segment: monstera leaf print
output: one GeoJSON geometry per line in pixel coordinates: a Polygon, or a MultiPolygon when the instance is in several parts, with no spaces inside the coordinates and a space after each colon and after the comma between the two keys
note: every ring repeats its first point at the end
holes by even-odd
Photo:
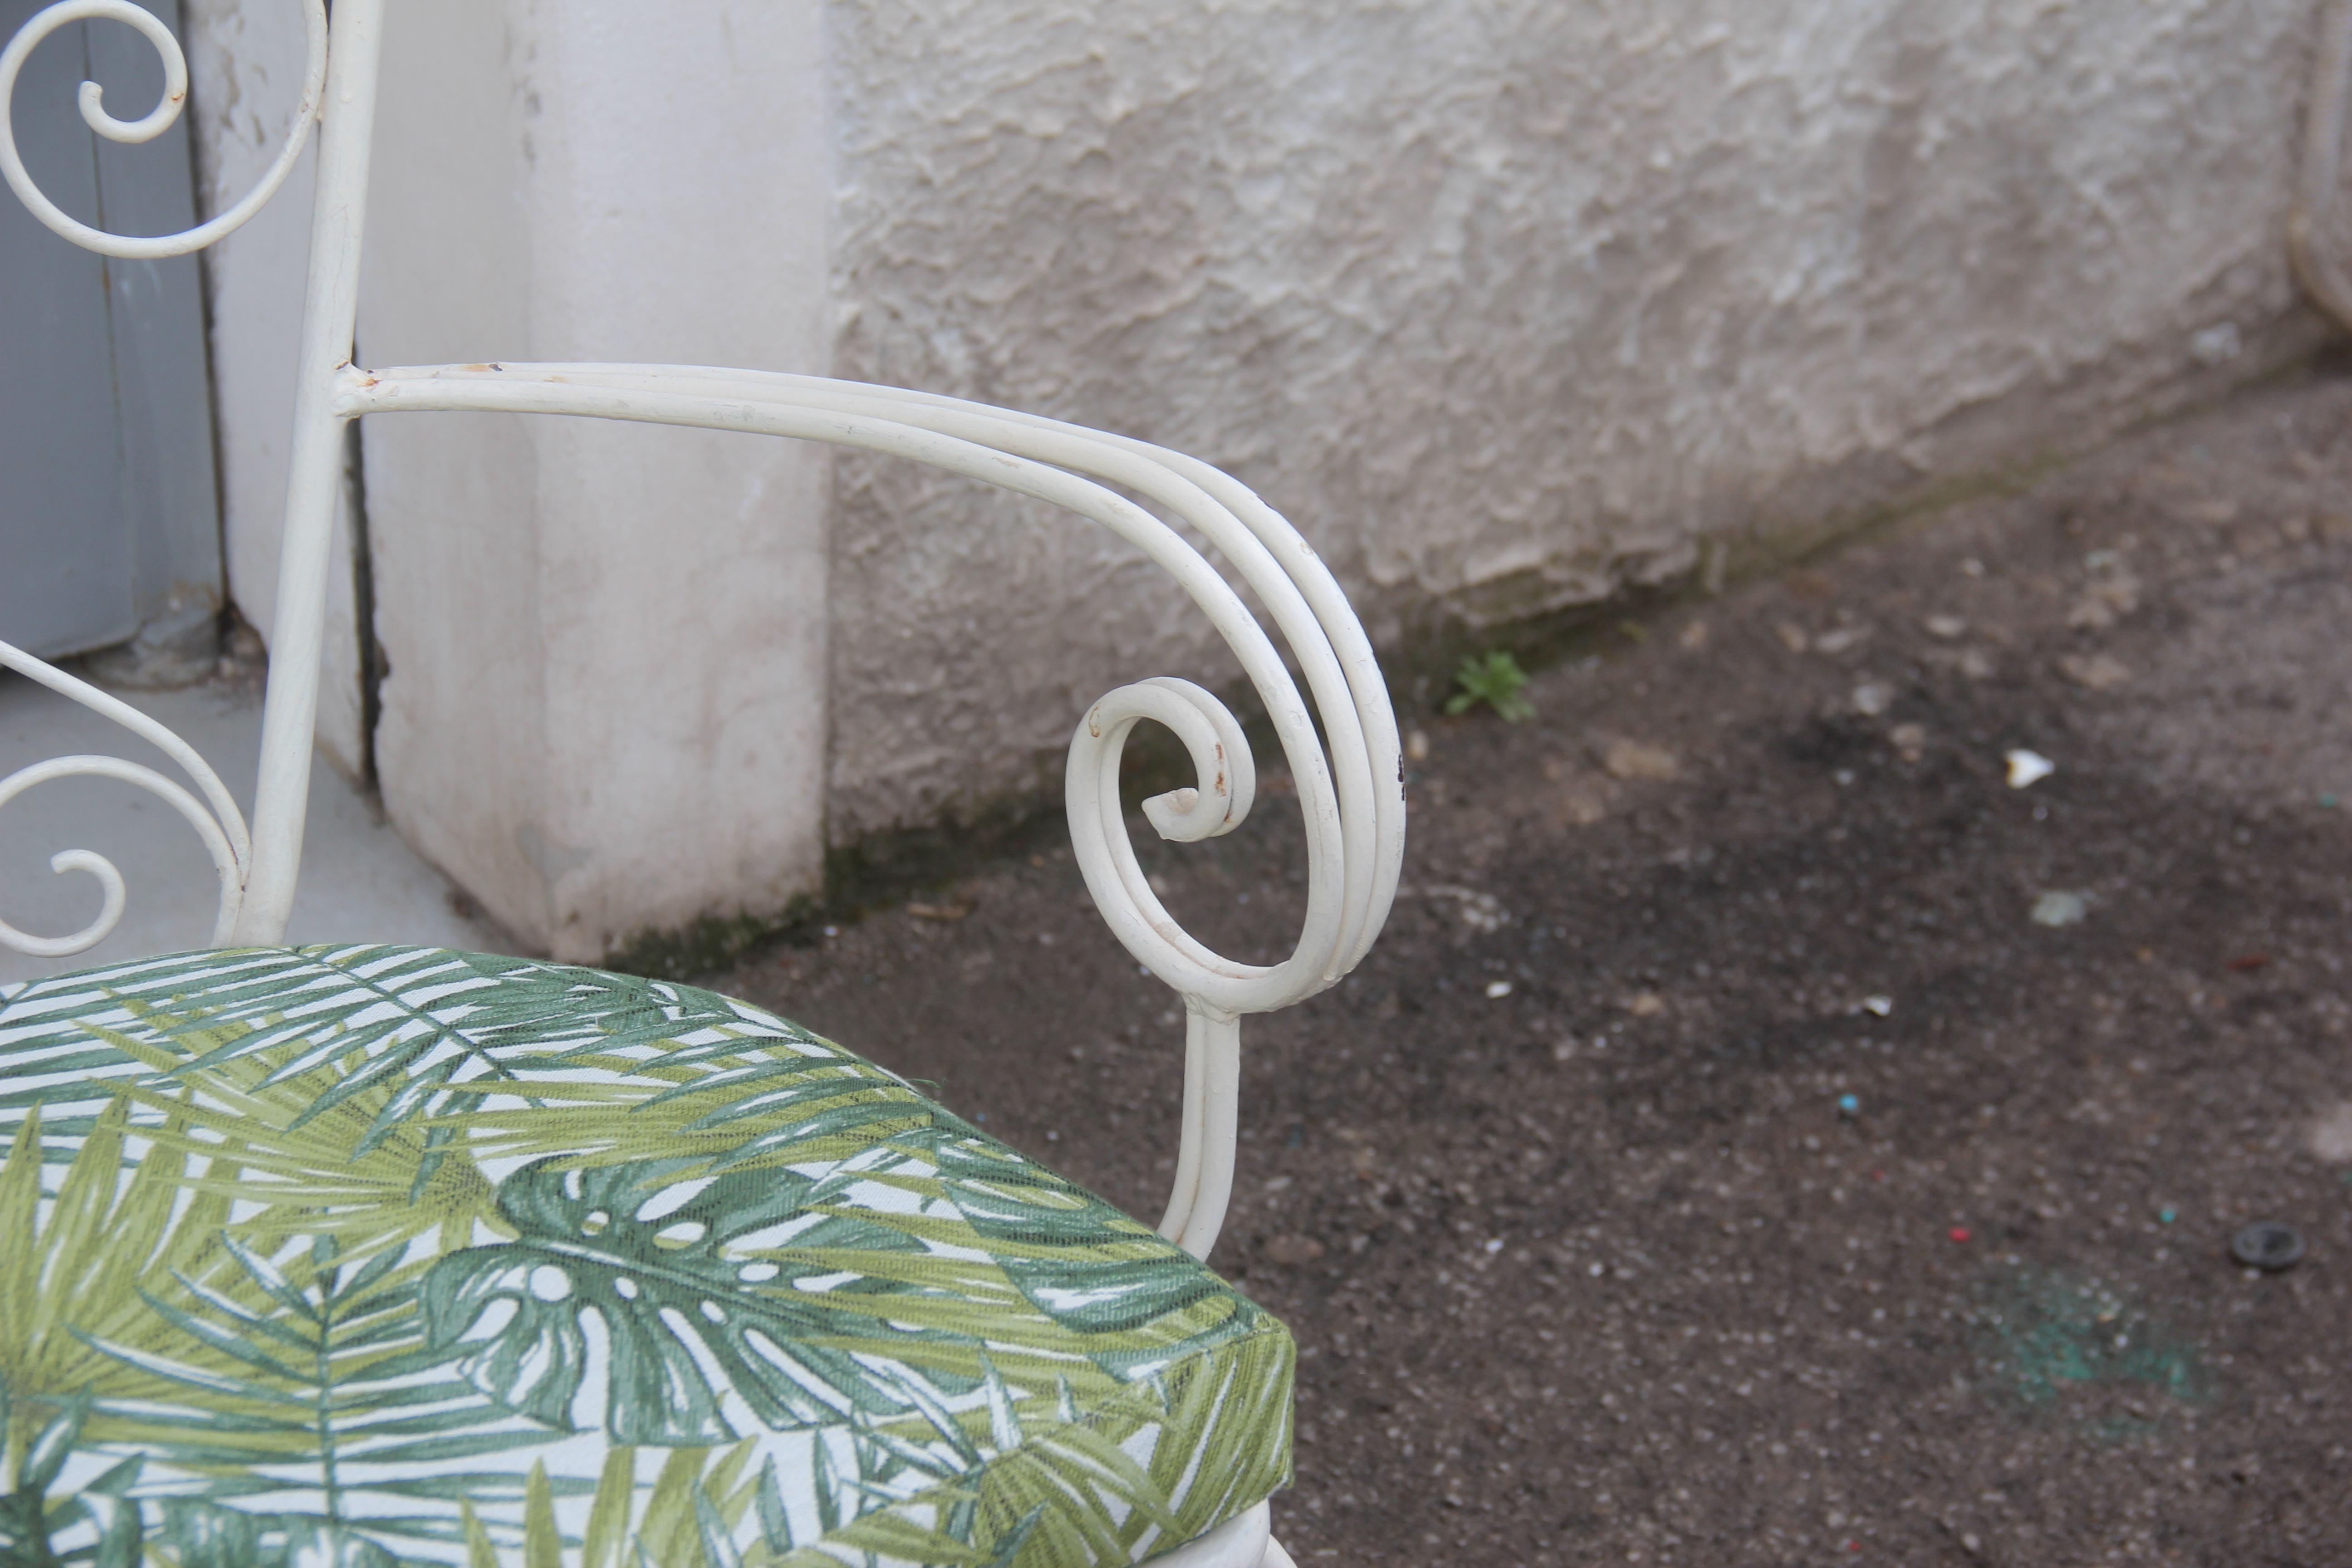
{"type": "Polygon", "coordinates": [[[462,1348],[496,1308],[502,1318],[458,1363],[461,1373],[494,1400],[561,1429],[572,1426],[589,1370],[590,1348],[583,1316],[593,1312],[608,1336],[610,1370],[602,1421],[615,1442],[658,1447],[711,1446],[741,1436],[727,1407],[730,1396],[761,1425],[781,1431],[840,1422],[849,1411],[895,1415],[904,1405],[884,1399],[856,1355],[887,1355],[930,1335],[861,1318],[845,1331],[819,1293],[769,1286],[775,1267],[729,1258],[757,1233],[791,1223],[801,1210],[793,1189],[810,1184],[782,1171],[741,1172],[708,1179],[688,1203],[643,1218],[649,1206],[699,1161],[647,1162],[582,1170],[550,1159],[522,1168],[499,1185],[499,1206],[516,1240],[452,1254],[434,1266],[422,1285],[428,1343],[436,1352],[462,1348]]]}

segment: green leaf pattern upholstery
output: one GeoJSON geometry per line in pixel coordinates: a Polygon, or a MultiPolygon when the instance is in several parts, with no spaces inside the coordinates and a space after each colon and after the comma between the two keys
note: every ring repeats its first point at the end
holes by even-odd
{"type": "Polygon", "coordinates": [[[0,990],[0,1568],[837,1568],[844,1564],[1070,1568],[1146,1560],[1242,1513],[1288,1480],[1293,1343],[1283,1326],[1147,1227],[954,1117],[874,1064],[759,1009],[698,989],[545,963],[428,949],[353,946],[177,953],[0,990]]]}

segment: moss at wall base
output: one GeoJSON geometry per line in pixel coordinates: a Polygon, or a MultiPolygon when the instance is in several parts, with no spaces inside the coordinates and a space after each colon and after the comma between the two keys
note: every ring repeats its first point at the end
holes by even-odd
{"type": "Polygon", "coordinates": [[[803,895],[773,915],[707,916],[679,929],[641,931],[607,951],[602,966],[620,973],[667,980],[693,981],[730,968],[755,948],[777,937],[809,925],[821,916],[821,900],[803,895]]]}

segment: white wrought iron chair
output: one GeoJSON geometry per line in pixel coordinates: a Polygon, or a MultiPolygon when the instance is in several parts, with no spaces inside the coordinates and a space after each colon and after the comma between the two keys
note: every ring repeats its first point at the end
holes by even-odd
{"type": "MultiPolygon", "coordinates": [[[[1288,1478],[1292,1352],[1288,1333],[1203,1268],[1233,1187],[1241,1015],[1279,1008],[1337,983],[1379,932],[1396,887],[1404,825],[1397,732],[1380,670],[1342,592],[1300,536],[1247,489],[1208,466],[1141,442],[912,391],[751,371],[650,364],[445,365],[364,371],[351,363],[383,0],[307,0],[309,68],[295,131],[257,190],[187,234],[128,239],[83,226],[34,189],[9,134],[6,102],[30,50],[61,26],[89,18],[137,27],[163,58],[167,96],[145,119],[118,121],[85,83],[82,118],[117,142],[152,139],[181,112],[188,72],[169,28],[127,0],[67,0],[38,14],[0,55],[0,174],[45,225],[73,243],[117,258],[186,255],[246,223],[283,184],[316,119],[321,139],[281,572],[253,829],[200,756],[140,712],[6,643],[0,661],[162,747],[195,787],[117,758],[62,757],[0,780],[0,803],[57,778],[107,777],[143,787],[194,826],[220,876],[213,946],[0,989],[0,1560],[235,1568],[285,1563],[703,1568],[841,1563],[1285,1565],[1265,1500],[1288,1478]],[[1187,1066],[1177,1178],[1158,1236],[952,1117],[883,1070],[761,1011],[695,989],[535,961],[366,944],[282,948],[303,830],[337,477],[347,421],[402,410],[530,411],[769,433],[900,456],[1054,502],[1125,537],[1176,577],[1232,647],[1265,704],[1295,778],[1311,854],[1305,931],[1290,958],[1266,968],[1231,962],[1183,933],[1152,893],[1127,838],[1116,783],[1126,735],[1148,719],[1182,738],[1201,782],[1145,803],[1162,837],[1190,842],[1230,831],[1251,807],[1253,763],[1239,724],[1205,689],[1169,678],[1120,687],[1087,712],[1069,750],[1066,805],[1086,884],[1122,943],[1185,1000],[1187,1066]],[[1288,642],[1328,738],[1328,756],[1281,657],[1223,576],[1115,485],[1157,504],[1211,540],[1288,642]]],[[[37,955],[82,952],[114,928],[126,889],[103,857],[68,849],[51,867],[95,878],[104,908],[84,931],[41,939],[0,923],[0,942],[37,955]]]]}

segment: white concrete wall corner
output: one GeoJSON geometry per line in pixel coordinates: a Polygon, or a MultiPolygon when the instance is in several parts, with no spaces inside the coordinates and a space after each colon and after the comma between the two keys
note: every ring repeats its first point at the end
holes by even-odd
{"type": "MultiPolygon", "coordinates": [[[[268,641],[274,620],[315,164],[315,143],[269,205],[238,231],[204,255],[223,507],[224,544],[231,598],[268,641]]],[[[299,98],[304,70],[299,9],[286,0],[181,0],[201,216],[208,219],[252,190],[283,145],[299,98]]],[[[352,496],[347,487],[334,528],[317,737],[319,746],[345,773],[359,774],[364,757],[359,628],[353,584],[352,496]]]]}
{"type": "MultiPolygon", "coordinates": [[[[821,450],[753,437],[600,422],[457,416],[391,416],[365,422],[378,633],[388,659],[376,749],[386,805],[399,827],[524,942],[576,961],[710,917],[778,915],[822,878],[828,460],[821,450]]],[[[391,15],[361,335],[371,362],[624,360],[730,364],[821,374],[828,368],[822,66],[816,0],[685,0],[656,7],[613,0],[412,0],[391,15]]]]}

